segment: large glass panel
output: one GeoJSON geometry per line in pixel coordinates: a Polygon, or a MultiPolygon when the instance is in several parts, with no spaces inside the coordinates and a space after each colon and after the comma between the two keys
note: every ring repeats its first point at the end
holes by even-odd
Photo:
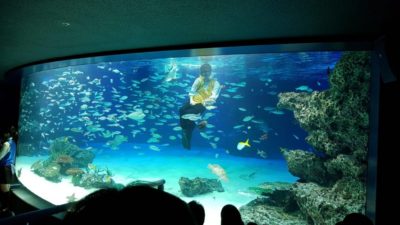
{"type": "Polygon", "coordinates": [[[56,205],[77,200],[100,188],[109,187],[119,188],[132,184],[165,180],[164,190],[187,201],[196,200],[205,206],[207,224],[219,224],[221,208],[227,203],[239,207],[245,222],[253,221],[259,224],[334,224],[350,212],[364,212],[366,201],[366,179],[369,126],[370,52],[292,52],[282,53],[232,54],[184,57],[154,57],[150,59],[123,59],[49,69],[22,76],[18,153],[16,169],[19,180],[36,195],[56,205]]]}

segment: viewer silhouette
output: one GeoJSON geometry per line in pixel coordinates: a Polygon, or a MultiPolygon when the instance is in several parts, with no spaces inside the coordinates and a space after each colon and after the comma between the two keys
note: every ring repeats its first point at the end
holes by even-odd
{"type": "Polygon", "coordinates": [[[163,224],[186,225],[196,225],[195,221],[186,202],[171,194],[148,186],[129,186],[120,190],[112,189],[102,189],[90,194],[81,200],[68,211],[64,218],[64,224],[68,225],[77,224],[135,224],[158,225],[163,224]]]}
{"type": "Polygon", "coordinates": [[[193,200],[188,203],[188,205],[193,215],[193,216],[196,221],[198,225],[203,225],[205,220],[205,212],[204,208],[201,204],[196,201],[193,200]]]}
{"type": "Polygon", "coordinates": [[[10,185],[14,182],[15,170],[15,164],[17,147],[16,144],[18,136],[17,130],[13,125],[8,131],[4,133],[1,139],[0,148],[0,218],[2,218],[15,215],[11,208],[11,198],[10,185]]]}
{"type": "Polygon", "coordinates": [[[254,222],[248,222],[247,225],[258,225],[254,222]]]}
{"type": "Polygon", "coordinates": [[[366,215],[359,213],[351,213],[347,215],[346,216],[342,222],[343,223],[338,223],[341,225],[373,225],[372,219],[371,221],[366,215]]]}
{"type": "Polygon", "coordinates": [[[230,204],[228,204],[224,206],[221,211],[221,225],[244,225],[243,221],[242,220],[241,215],[238,209],[234,206],[230,204]]]}

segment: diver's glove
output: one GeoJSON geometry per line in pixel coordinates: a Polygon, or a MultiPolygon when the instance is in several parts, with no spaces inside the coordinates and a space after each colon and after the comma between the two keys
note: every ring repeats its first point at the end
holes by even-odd
{"type": "Polygon", "coordinates": [[[193,98],[191,95],[189,99],[190,101],[190,105],[194,105],[197,104],[193,99],[193,98]]]}
{"type": "Polygon", "coordinates": [[[204,107],[208,110],[214,109],[217,107],[212,104],[215,104],[215,99],[211,98],[209,98],[207,99],[203,102],[204,107]]]}
{"type": "Polygon", "coordinates": [[[203,104],[205,107],[210,106],[214,104],[215,104],[215,99],[210,98],[205,100],[204,100],[203,104]]]}

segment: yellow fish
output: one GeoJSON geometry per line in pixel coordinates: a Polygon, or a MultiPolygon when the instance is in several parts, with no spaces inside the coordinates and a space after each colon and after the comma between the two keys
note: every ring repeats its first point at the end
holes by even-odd
{"type": "Polygon", "coordinates": [[[240,142],[237,144],[237,148],[239,151],[243,149],[245,147],[250,147],[249,140],[248,138],[245,142],[240,142]]]}
{"type": "Polygon", "coordinates": [[[96,170],[96,165],[92,164],[93,163],[88,163],[88,168],[91,170],[96,170]]]}
{"type": "Polygon", "coordinates": [[[112,181],[111,176],[107,175],[106,174],[103,178],[103,181],[106,183],[111,183],[112,181]]]}

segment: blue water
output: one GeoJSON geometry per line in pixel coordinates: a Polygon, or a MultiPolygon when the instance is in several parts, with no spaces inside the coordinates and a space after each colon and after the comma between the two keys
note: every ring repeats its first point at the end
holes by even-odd
{"type": "MultiPolygon", "coordinates": [[[[147,60],[110,62],[67,67],[38,72],[23,77],[22,84],[19,129],[20,137],[18,146],[29,145],[29,151],[20,151],[19,156],[50,156],[52,143],[58,138],[66,139],[83,150],[93,152],[95,156],[93,163],[96,167],[109,169],[115,182],[125,184],[140,179],[166,179],[166,190],[184,199],[190,200],[180,192],[178,182],[180,177],[194,178],[198,177],[220,179],[208,167],[209,163],[221,166],[229,179],[221,182],[226,191],[225,194],[209,194],[205,196],[224,204],[232,203],[240,207],[258,196],[248,188],[257,186],[265,182],[295,182],[298,178],[291,175],[281,153],[281,148],[315,151],[305,140],[307,132],[301,128],[290,110],[276,108],[279,93],[323,91],[329,89],[329,74],[341,56],[341,52],[309,52],[304,53],[234,55],[203,58],[199,57],[174,58],[147,60]],[[200,65],[205,62],[211,63],[213,70],[213,75],[223,87],[214,109],[206,111],[202,117],[208,121],[208,126],[203,130],[194,129],[191,151],[184,150],[181,145],[181,129],[179,125],[179,109],[188,99],[188,92],[193,82],[198,76],[200,65]],[[237,143],[249,140],[250,146],[241,150],[237,149],[237,143]],[[177,69],[177,73],[168,73],[174,64],[177,69]],[[174,79],[165,81],[172,74],[174,79]],[[140,118],[132,114],[139,112],[140,118]]],[[[216,210],[207,199],[205,207],[210,212],[216,210]]]]}
{"type": "MultiPolygon", "coordinates": [[[[180,146],[180,130],[172,130],[179,125],[178,109],[187,101],[187,93],[198,74],[201,59],[197,57],[192,58],[160,59],[141,61],[126,61],[84,65],[44,71],[24,77],[23,81],[20,124],[21,128],[21,141],[36,144],[38,153],[44,154],[51,141],[58,137],[67,136],[79,146],[88,147],[94,142],[107,142],[116,136],[104,137],[103,132],[117,132],[126,138],[127,142],[163,144],[174,146],[180,146]],[[171,61],[178,66],[177,79],[170,82],[163,81],[171,61]],[[143,110],[146,116],[142,124],[125,117],[136,109],[143,110]],[[162,136],[154,142],[149,141],[154,134],[162,136]]],[[[284,109],[276,109],[279,92],[297,91],[296,87],[307,86],[314,92],[329,89],[327,67],[332,69],[342,54],[337,52],[311,52],[305,53],[266,54],[222,56],[215,56],[210,62],[213,67],[213,74],[224,87],[216,103],[217,109],[206,111],[213,114],[207,121],[212,127],[203,132],[210,138],[204,138],[196,129],[193,135],[192,145],[200,147],[214,147],[226,149],[231,154],[249,157],[264,158],[256,153],[262,151],[270,159],[283,159],[279,148],[313,150],[304,140],[307,135],[294,118],[292,112],[284,109]],[[236,146],[239,141],[244,141],[248,138],[252,148],[237,152],[236,146]],[[245,116],[255,116],[251,121],[243,122],[245,116]],[[274,114],[276,110],[281,114],[274,114]],[[260,139],[264,135],[265,139],[260,139]]]]}
{"type": "MultiPolygon", "coordinates": [[[[128,143],[121,146],[124,151],[113,152],[105,151],[98,152],[97,156],[93,163],[99,168],[104,168],[110,165],[117,170],[122,172],[119,174],[125,177],[127,182],[144,179],[166,179],[166,190],[169,187],[176,188],[180,177],[186,177],[192,179],[196,177],[218,179],[218,176],[212,173],[208,167],[208,164],[218,164],[225,169],[229,181],[221,181],[224,187],[228,189],[235,188],[230,192],[244,191],[248,191],[248,187],[254,187],[264,182],[271,182],[280,181],[293,182],[298,179],[287,172],[287,166],[285,160],[266,160],[254,158],[247,158],[235,156],[228,154],[223,149],[215,149],[209,152],[207,148],[197,147],[187,151],[172,147],[160,147],[160,151],[152,151],[147,144],[136,144],[128,143]]],[[[174,189],[173,191],[179,195],[178,190],[174,189]]]]}

